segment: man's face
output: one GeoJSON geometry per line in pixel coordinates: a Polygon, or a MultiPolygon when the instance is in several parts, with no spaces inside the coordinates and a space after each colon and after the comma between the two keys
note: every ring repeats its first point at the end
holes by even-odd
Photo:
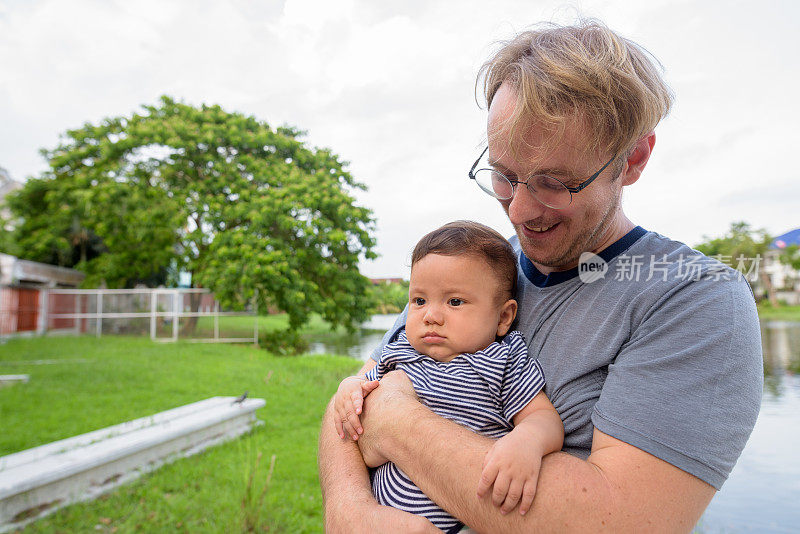
{"type": "MultiPolygon", "coordinates": [[[[619,171],[619,165],[613,161],[588,188],[573,196],[572,203],[564,209],[549,208],[538,202],[524,185],[518,185],[514,197],[501,203],[518,235],[523,252],[538,267],[545,272],[568,269],[577,265],[580,254],[585,251],[600,251],[620,237],[622,221],[626,220],[620,209],[622,182],[613,179],[619,171]]],[[[521,124],[524,142],[517,143],[512,152],[510,136],[503,126],[516,107],[516,94],[511,86],[504,84],[495,95],[489,110],[489,162],[511,179],[525,180],[533,173],[545,173],[555,177],[571,188],[596,172],[613,155],[600,153],[585,154],[586,140],[578,116],[567,122],[565,134],[558,146],[546,152],[541,149],[550,132],[534,124],[521,124]]]]}
{"type": "Polygon", "coordinates": [[[494,341],[496,335],[505,335],[517,309],[514,301],[499,302],[498,295],[503,294],[498,278],[484,259],[468,255],[450,256],[429,253],[413,265],[410,279],[409,304],[406,326],[406,331],[409,342],[416,350],[437,360],[447,362],[462,353],[473,353],[485,348],[494,341]]]}

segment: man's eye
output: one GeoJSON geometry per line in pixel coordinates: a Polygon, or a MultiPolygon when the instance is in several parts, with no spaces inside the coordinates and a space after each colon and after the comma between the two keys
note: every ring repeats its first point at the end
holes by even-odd
{"type": "Polygon", "coordinates": [[[459,306],[464,302],[462,299],[458,298],[452,298],[448,301],[449,305],[456,307],[459,306]]]}
{"type": "Polygon", "coordinates": [[[416,305],[421,306],[425,304],[425,299],[420,297],[418,297],[412,299],[412,303],[416,305]]]}

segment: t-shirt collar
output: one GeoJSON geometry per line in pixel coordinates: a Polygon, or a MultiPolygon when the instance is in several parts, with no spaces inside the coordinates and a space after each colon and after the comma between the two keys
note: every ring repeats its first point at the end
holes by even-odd
{"type": "MultiPolygon", "coordinates": [[[[519,265],[528,280],[536,286],[541,288],[553,286],[574,278],[578,276],[578,266],[565,271],[554,271],[546,275],[540,272],[524,254],[520,249],[519,256],[519,265]]],[[[640,226],[637,226],[630,231],[618,240],[599,252],[597,255],[607,262],[621,254],[629,248],[644,235],[648,232],[640,226]]]]}

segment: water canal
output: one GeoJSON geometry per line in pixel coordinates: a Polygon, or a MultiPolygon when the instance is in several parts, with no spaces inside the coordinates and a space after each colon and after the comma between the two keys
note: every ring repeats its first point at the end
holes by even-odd
{"type": "MultiPolygon", "coordinates": [[[[764,364],[764,389],[760,415],[748,444],[726,483],[714,499],[694,531],[703,534],[742,533],[787,533],[800,531],[800,323],[766,322],[761,324],[764,364]]],[[[392,325],[395,315],[374,316],[362,330],[351,335],[335,335],[311,340],[311,352],[345,354],[364,361],[380,341],[385,330],[392,325]]]]}

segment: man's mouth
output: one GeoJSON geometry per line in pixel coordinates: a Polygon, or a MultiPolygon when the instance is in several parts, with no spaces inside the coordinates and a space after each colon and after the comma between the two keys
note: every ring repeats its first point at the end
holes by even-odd
{"type": "Polygon", "coordinates": [[[521,224],[524,235],[529,238],[536,239],[541,239],[547,237],[556,230],[560,223],[555,223],[548,225],[533,225],[529,223],[521,224]]]}
{"type": "Polygon", "coordinates": [[[546,226],[533,226],[526,224],[523,225],[525,228],[531,231],[539,233],[542,233],[547,231],[554,227],[557,223],[554,224],[546,226]]]}

